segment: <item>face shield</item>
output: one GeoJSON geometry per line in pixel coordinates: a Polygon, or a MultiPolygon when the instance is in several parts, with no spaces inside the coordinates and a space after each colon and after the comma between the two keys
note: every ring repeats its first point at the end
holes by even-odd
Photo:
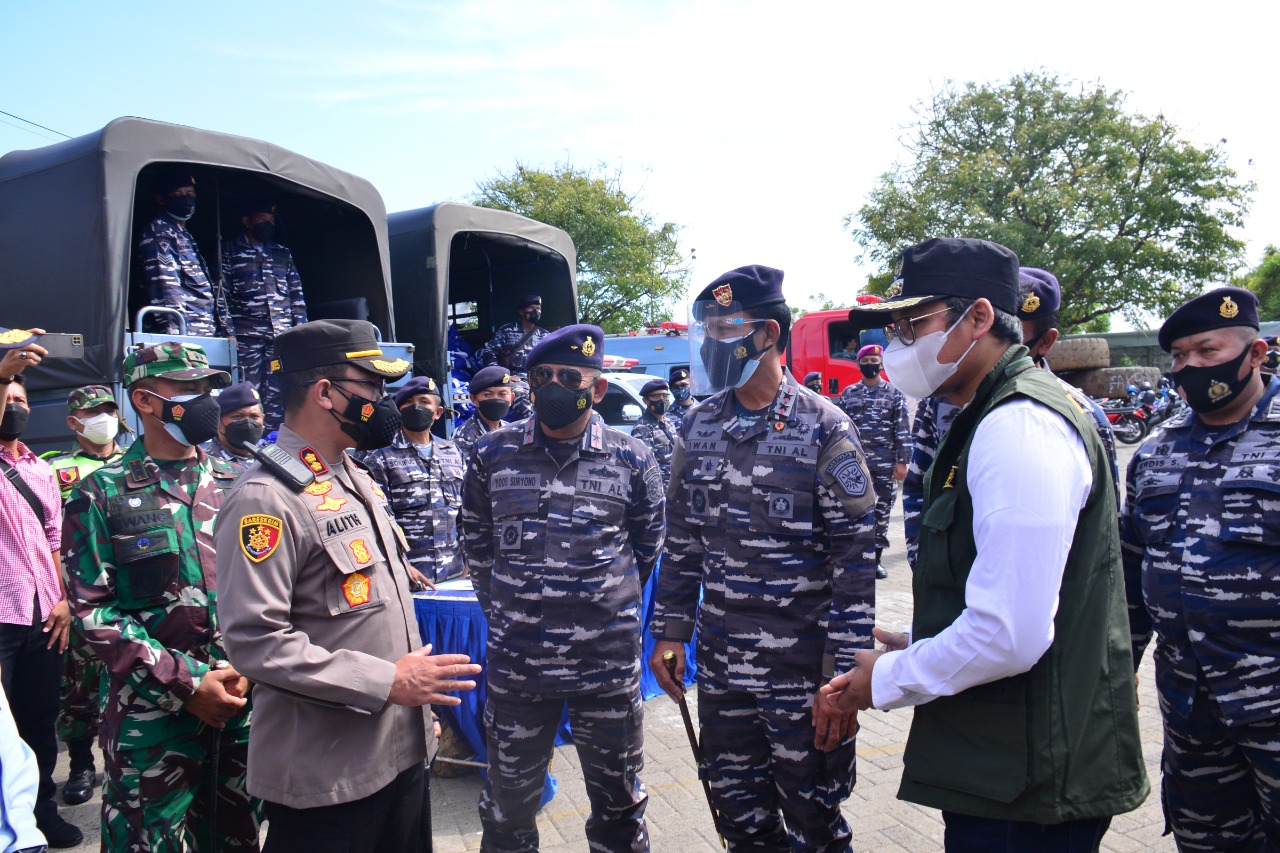
{"type": "Polygon", "coordinates": [[[750,318],[740,303],[731,300],[726,302],[711,299],[696,302],[691,306],[689,327],[690,369],[693,393],[700,396],[709,395],[728,388],[739,387],[747,382],[758,365],[764,350],[756,347],[757,333],[768,320],[750,318]]]}

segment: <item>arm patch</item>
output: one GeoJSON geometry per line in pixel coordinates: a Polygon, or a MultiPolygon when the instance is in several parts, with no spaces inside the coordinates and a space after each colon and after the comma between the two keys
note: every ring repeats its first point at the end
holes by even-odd
{"type": "Polygon", "coordinates": [[[870,485],[870,477],[863,454],[849,438],[845,437],[836,442],[822,457],[819,462],[822,480],[833,492],[853,518],[859,518],[875,504],[876,497],[870,485]]]}

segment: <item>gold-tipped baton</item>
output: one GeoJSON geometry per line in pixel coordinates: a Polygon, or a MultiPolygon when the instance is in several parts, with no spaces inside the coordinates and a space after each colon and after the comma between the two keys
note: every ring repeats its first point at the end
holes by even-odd
{"type": "MultiPolygon", "coordinates": [[[[709,783],[697,734],[694,728],[686,700],[681,694],[677,700],[682,716],[687,736],[696,762],[698,774],[704,793],[722,848],[727,848],[718,813],[712,800],[711,788],[709,783]]],[[[663,663],[673,682],[680,686],[676,678],[676,654],[671,651],[665,651],[662,657],[663,663]]]]}

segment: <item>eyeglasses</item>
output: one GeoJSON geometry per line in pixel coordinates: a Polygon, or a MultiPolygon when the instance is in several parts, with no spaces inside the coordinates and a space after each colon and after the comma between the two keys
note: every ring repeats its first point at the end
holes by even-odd
{"type": "Polygon", "coordinates": [[[951,310],[945,307],[936,311],[913,318],[903,318],[884,328],[884,333],[888,342],[892,342],[896,339],[901,339],[904,345],[908,346],[914,343],[916,339],[916,335],[913,324],[934,316],[951,310]]]}
{"type": "Polygon", "coordinates": [[[343,383],[354,383],[368,385],[372,387],[377,395],[374,399],[378,399],[382,397],[386,396],[385,384],[384,380],[377,380],[342,377],[324,377],[321,379],[311,380],[308,384],[314,384],[319,381],[326,380],[334,384],[343,383]]]}
{"type": "Polygon", "coordinates": [[[761,319],[733,318],[715,318],[705,322],[703,327],[707,337],[721,341],[739,338],[747,335],[750,331],[742,327],[749,325],[758,325],[768,321],[761,319]]]}
{"type": "Polygon", "coordinates": [[[571,368],[561,368],[555,369],[544,366],[536,366],[529,370],[528,378],[531,389],[537,389],[549,384],[554,378],[564,388],[574,391],[580,391],[590,386],[598,378],[599,374],[592,371],[585,372],[571,368]]]}

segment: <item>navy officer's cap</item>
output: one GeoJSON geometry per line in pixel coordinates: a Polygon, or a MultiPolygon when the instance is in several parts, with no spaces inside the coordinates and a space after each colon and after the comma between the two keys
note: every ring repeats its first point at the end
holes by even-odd
{"type": "Polygon", "coordinates": [[[225,415],[238,410],[260,404],[260,397],[253,384],[248,381],[243,381],[223,389],[216,397],[221,414],[225,415]]]}
{"type": "Polygon", "coordinates": [[[414,397],[421,394],[429,394],[443,399],[440,389],[430,376],[415,376],[401,386],[394,394],[394,400],[397,407],[401,407],[414,397]]]}
{"type": "Polygon", "coordinates": [[[762,265],[751,265],[737,268],[723,274],[705,287],[695,300],[693,308],[695,319],[701,320],[709,310],[733,311],[756,308],[776,304],[786,304],[782,293],[783,271],[762,265]]]}
{"type": "Polygon", "coordinates": [[[669,385],[666,380],[658,379],[653,379],[648,382],[641,388],[640,395],[643,399],[653,393],[660,391],[669,391],[669,385]]]}
{"type": "Polygon", "coordinates": [[[476,372],[472,377],[469,384],[469,394],[475,394],[493,387],[509,387],[512,381],[512,377],[506,368],[499,365],[491,365],[476,372]]]}
{"type": "Polygon", "coordinates": [[[603,330],[598,326],[587,324],[576,324],[562,328],[543,337],[533,348],[527,358],[527,366],[531,368],[536,365],[546,363],[580,366],[603,370],[603,330]]]}
{"type": "Polygon", "coordinates": [[[1058,281],[1054,275],[1043,269],[1022,267],[1019,270],[1019,292],[1020,300],[1016,316],[1021,320],[1032,320],[1051,315],[1059,310],[1061,302],[1061,295],[1058,281]]]}
{"type": "Polygon", "coordinates": [[[1173,341],[1183,337],[1225,327],[1249,327],[1255,330],[1260,329],[1257,296],[1249,290],[1231,286],[1219,288],[1189,300],[1173,312],[1158,331],[1158,343],[1165,352],[1170,352],[1173,341]]]}

